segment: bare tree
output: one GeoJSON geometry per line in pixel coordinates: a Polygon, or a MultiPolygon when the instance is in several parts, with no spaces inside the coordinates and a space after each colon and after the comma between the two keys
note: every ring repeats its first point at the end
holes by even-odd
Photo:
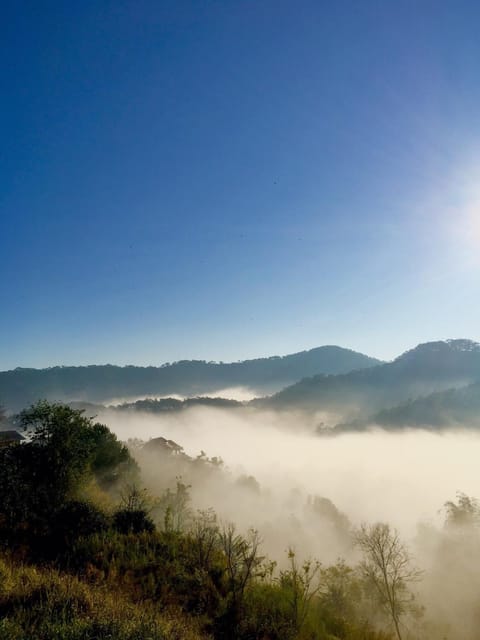
{"type": "Polygon", "coordinates": [[[364,558],[361,567],[362,573],[366,579],[375,589],[381,604],[393,623],[398,640],[402,640],[401,628],[401,621],[405,614],[418,611],[414,603],[414,597],[408,586],[416,582],[421,578],[422,572],[411,566],[411,558],[407,549],[401,541],[396,530],[392,530],[388,524],[380,523],[368,526],[363,524],[356,534],[356,543],[363,552],[364,558]]]}
{"type": "Polygon", "coordinates": [[[231,524],[223,528],[220,537],[220,544],[225,557],[227,570],[233,602],[236,604],[242,603],[246,587],[249,583],[256,575],[263,558],[258,555],[259,546],[261,541],[257,531],[252,529],[248,533],[247,537],[237,534],[234,524],[231,524]]]}
{"type": "Polygon", "coordinates": [[[238,637],[240,620],[244,604],[245,593],[248,586],[254,578],[261,574],[260,568],[263,558],[258,555],[260,540],[257,532],[253,529],[249,531],[247,536],[237,535],[235,525],[231,524],[223,527],[220,533],[220,548],[224,557],[228,587],[228,593],[226,599],[226,608],[222,623],[225,636],[232,639],[238,637]]]}
{"type": "Polygon", "coordinates": [[[192,546],[195,553],[198,566],[207,571],[211,565],[213,557],[220,548],[220,531],[215,512],[209,508],[209,510],[199,511],[194,519],[190,528],[190,534],[192,542],[192,546]]]}

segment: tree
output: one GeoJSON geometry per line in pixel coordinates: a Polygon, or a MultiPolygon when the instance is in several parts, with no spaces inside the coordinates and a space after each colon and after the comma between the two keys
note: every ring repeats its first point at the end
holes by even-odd
{"type": "Polygon", "coordinates": [[[317,579],[320,569],[320,562],[307,559],[299,566],[294,549],[288,548],[288,557],[290,565],[289,569],[280,573],[280,585],[286,590],[289,595],[289,601],[292,623],[297,634],[300,632],[308,616],[312,600],[318,592],[320,587],[317,579]]]}
{"type": "Polygon", "coordinates": [[[238,535],[233,523],[223,527],[220,533],[220,549],[223,555],[225,564],[227,583],[226,609],[224,614],[219,621],[220,623],[219,634],[221,638],[235,638],[238,634],[239,625],[242,615],[246,590],[256,577],[263,558],[259,556],[260,538],[257,531],[251,529],[246,536],[238,535]]]}
{"type": "Polygon", "coordinates": [[[402,640],[401,628],[401,621],[405,614],[419,612],[414,603],[414,597],[408,587],[420,579],[422,572],[411,566],[411,560],[408,550],[401,541],[396,530],[392,530],[388,524],[380,523],[368,526],[363,524],[356,534],[356,543],[362,551],[364,558],[360,566],[363,576],[375,591],[383,608],[392,621],[398,640],[402,640]]]}
{"type": "Polygon", "coordinates": [[[77,410],[65,405],[42,401],[19,413],[20,423],[24,430],[31,432],[31,445],[36,449],[37,455],[41,453],[52,473],[55,473],[55,485],[60,492],[67,492],[76,485],[84,474],[92,473],[105,485],[111,485],[121,471],[136,471],[136,466],[127,449],[107,427],[85,416],[83,410],[77,410]]]}
{"type": "Polygon", "coordinates": [[[19,417],[20,425],[31,434],[30,440],[12,447],[0,449],[0,537],[19,545],[24,543],[41,547],[47,545],[47,540],[63,521],[71,522],[78,516],[80,530],[89,513],[95,521],[90,505],[81,504],[82,490],[92,479],[117,477],[120,470],[131,461],[128,451],[107,428],[84,416],[83,412],[64,405],[42,401],[22,412],[19,417]],[[60,524],[56,526],[57,517],[60,524]]]}
{"type": "Polygon", "coordinates": [[[82,479],[86,475],[95,451],[92,421],[84,416],[82,411],[73,409],[68,406],[41,401],[20,413],[20,423],[24,430],[31,433],[31,441],[25,445],[24,453],[31,454],[31,464],[38,467],[36,474],[38,486],[45,490],[47,499],[54,509],[60,506],[66,499],[70,498],[82,479]]]}
{"type": "Polygon", "coordinates": [[[189,532],[192,543],[192,548],[194,555],[196,565],[203,571],[210,571],[213,559],[219,551],[220,547],[220,530],[217,521],[217,517],[215,513],[212,509],[202,511],[198,511],[197,516],[194,518],[189,532]]]}
{"type": "Polygon", "coordinates": [[[165,491],[158,501],[158,507],[163,517],[165,531],[179,533],[184,530],[191,519],[192,513],[190,506],[190,495],[189,491],[191,486],[182,482],[181,478],[177,478],[175,492],[169,488],[165,491]]]}
{"type": "Polygon", "coordinates": [[[463,493],[458,492],[456,502],[452,501],[445,502],[444,506],[446,514],[445,523],[446,528],[464,529],[474,529],[480,525],[480,505],[477,499],[470,497],[463,493]]]}
{"type": "Polygon", "coordinates": [[[365,618],[365,611],[363,597],[362,580],[357,571],[340,559],[335,565],[328,566],[320,569],[320,587],[318,595],[319,609],[320,616],[326,628],[334,637],[343,638],[348,635],[348,630],[357,625],[361,619],[364,632],[368,627],[365,618]]]}
{"type": "Polygon", "coordinates": [[[249,583],[256,575],[256,571],[263,559],[258,554],[260,542],[260,538],[256,530],[251,529],[246,537],[236,533],[235,525],[231,524],[223,528],[220,536],[221,548],[224,554],[231,593],[234,601],[239,602],[243,599],[244,592],[249,583]]]}
{"type": "Polygon", "coordinates": [[[113,520],[114,528],[121,533],[125,534],[132,533],[139,533],[144,531],[151,532],[155,530],[155,525],[153,520],[150,516],[149,499],[146,490],[141,490],[134,485],[128,488],[128,492],[122,495],[122,502],[120,508],[116,510],[113,516],[113,520]]]}
{"type": "Polygon", "coordinates": [[[131,482],[136,480],[139,470],[137,463],[131,456],[127,446],[118,440],[117,436],[109,430],[108,426],[98,423],[93,423],[90,427],[90,437],[93,447],[93,451],[90,461],[90,467],[102,487],[106,489],[111,489],[119,479],[125,480],[127,479],[131,482]]]}

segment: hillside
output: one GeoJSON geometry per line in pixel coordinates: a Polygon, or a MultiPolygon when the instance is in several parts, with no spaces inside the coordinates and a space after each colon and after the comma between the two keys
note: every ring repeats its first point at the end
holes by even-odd
{"type": "Polygon", "coordinates": [[[301,381],[264,400],[256,401],[256,404],[281,409],[300,409],[310,411],[330,411],[346,419],[366,418],[376,412],[424,395],[450,388],[464,386],[480,380],[480,344],[462,339],[426,343],[406,352],[390,363],[337,376],[329,375],[314,376],[301,381]]]}
{"type": "Polygon", "coordinates": [[[157,367],[98,365],[74,367],[65,366],[42,369],[18,368],[10,371],[0,372],[0,401],[9,411],[16,411],[41,398],[53,401],[84,401],[107,403],[116,398],[125,399],[141,396],[163,396],[175,394],[190,396],[209,394],[229,387],[245,387],[259,394],[271,393],[303,378],[317,374],[337,374],[377,365],[380,361],[350,350],[335,346],[323,346],[311,350],[280,357],[261,358],[232,363],[220,363],[201,361],[182,361],[157,367]]]}
{"type": "Polygon", "coordinates": [[[438,429],[453,427],[478,428],[480,424],[480,383],[475,383],[465,387],[449,389],[445,391],[430,394],[377,413],[369,420],[369,424],[391,429],[400,428],[405,426],[438,429]]]}
{"type": "MultiPolygon", "coordinates": [[[[176,441],[160,436],[145,442],[133,440],[128,448],[104,425],[70,407],[42,402],[21,413],[20,428],[30,431],[29,440],[0,447],[0,639],[5,640],[348,640],[392,640],[393,636],[381,630],[388,627],[389,617],[382,616],[383,602],[375,603],[375,586],[356,562],[304,560],[294,549],[281,543],[282,565],[269,556],[271,546],[256,528],[244,529],[239,522],[226,522],[212,506],[197,508],[214,498],[216,491],[238,508],[242,504],[248,518],[260,512],[264,531],[274,530],[275,538],[283,536],[281,520],[269,514],[268,504],[276,503],[269,488],[263,488],[254,476],[231,472],[218,457],[209,458],[204,451],[191,458],[176,441]]],[[[286,491],[278,506],[293,529],[295,543],[309,538],[308,529],[326,545],[339,545],[347,552],[352,549],[353,535],[351,519],[325,496],[286,491]]]]}

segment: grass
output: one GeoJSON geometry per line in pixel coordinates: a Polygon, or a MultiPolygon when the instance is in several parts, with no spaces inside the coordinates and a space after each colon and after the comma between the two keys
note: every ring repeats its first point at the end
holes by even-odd
{"type": "Polygon", "coordinates": [[[75,577],[50,569],[15,564],[7,559],[0,559],[0,640],[205,640],[205,638],[187,618],[160,611],[150,604],[132,604],[121,595],[109,589],[88,584],[75,577]]]}

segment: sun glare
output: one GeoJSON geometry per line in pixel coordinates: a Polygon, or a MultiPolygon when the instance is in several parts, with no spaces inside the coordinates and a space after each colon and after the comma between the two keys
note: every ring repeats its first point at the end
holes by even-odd
{"type": "Polygon", "coordinates": [[[480,167],[477,162],[474,167],[465,168],[461,171],[455,171],[453,176],[445,181],[440,198],[437,202],[436,207],[437,220],[443,220],[442,224],[445,230],[447,243],[453,253],[452,257],[460,267],[468,269],[480,267],[480,167]]]}

